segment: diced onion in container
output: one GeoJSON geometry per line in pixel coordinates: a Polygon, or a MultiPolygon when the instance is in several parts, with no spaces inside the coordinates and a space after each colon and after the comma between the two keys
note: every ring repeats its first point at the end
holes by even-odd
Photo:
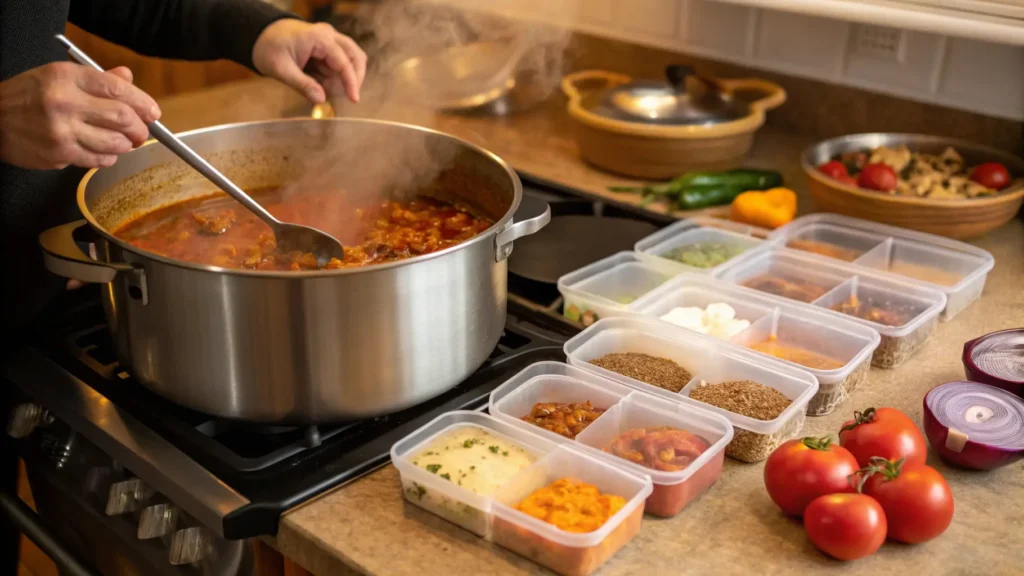
{"type": "Polygon", "coordinates": [[[712,303],[705,309],[697,307],[677,307],[660,317],[662,321],[697,332],[714,336],[720,339],[729,339],[750,326],[749,320],[735,319],[735,310],[726,303],[712,303]]]}

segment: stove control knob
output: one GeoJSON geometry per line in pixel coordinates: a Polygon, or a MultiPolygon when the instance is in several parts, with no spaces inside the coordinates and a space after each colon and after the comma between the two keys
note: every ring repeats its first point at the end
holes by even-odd
{"type": "Polygon", "coordinates": [[[7,428],[7,432],[11,437],[20,439],[28,436],[41,424],[43,424],[50,419],[46,410],[37,404],[26,403],[16,406],[11,415],[7,428]]]}
{"type": "Polygon", "coordinates": [[[143,540],[161,537],[168,535],[175,530],[179,515],[178,509],[173,505],[164,503],[143,508],[140,518],[137,535],[138,539],[143,540]]]}
{"type": "Polygon", "coordinates": [[[175,531],[171,539],[169,554],[169,562],[173,565],[186,565],[198,562],[206,556],[212,544],[211,540],[204,527],[196,526],[175,531]]]}
{"type": "Polygon", "coordinates": [[[109,517],[137,511],[141,505],[151,498],[156,493],[137,478],[133,478],[111,484],[109,490],[105,513],[109,517]]]}

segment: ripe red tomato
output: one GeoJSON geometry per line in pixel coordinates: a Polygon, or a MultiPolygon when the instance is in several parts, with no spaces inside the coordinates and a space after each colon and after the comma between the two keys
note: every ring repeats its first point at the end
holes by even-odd
{"type": "Polygon", "coordinates": [[[894,169],[885,164],[877,163],[865,165],[858,176],[857,181],[858,186],[868,189],[887,192],[893,190],[897,187],[898,177],[894,169]]]}
{"type": "Polygon", "coordinates": [[[1000,190],[1009,185],[1010,181],[1010,176],[1008,171],[1002,164],[994,163],[985,163],[978,166],[973,170],[970,176],[971,180],[991,189],[1000,190]]]}
{"type": "Polygon", "coordinates": [[[827,176],[834,179],[838,179],[849,176],[847,168],[844,164],[836,160],[832,160],[823,164],[818,167],[818,170],[827,176]]]}
{"type": "Polygon", "coordinates": [[[870,465],[872,457],[881,457],[892,461],[904,459],[907,464],[925,464],[927,453],[927,444],[922,434],[911,419],[903,413],[893,408],[869,408],[861,412],[855,412],[855,419],[845,422],[839,434],[840,444],[852,453],[862,468],[870,465]]]}
{"type": "Polygon", "coordinates": [[[864,493],[876,499],[884,511],[888,520],[887,534],[891,539],[910,544],[922,543],[936,538],[947,529],[952,520],[954,512],[953,496],[947,483],[940,473],[933,468],[922,464],[906,464],[901,461],[892,462],[877,457],[872,466],[868,467],[861,487],[864,493]]]}
{"type": "Polygon", "coordinates": [[[840,560],[853,560],[867,556],[877,551],[885,541],[888,521],[880,504],[868,495],[853,493],[844,493],[821,496],[812,501],[807,507],[804,514],[804,525],[811,542],[824,552],[840,560]]]}
{"type": "Polygon", "coordinates": [[[789,440],[777,448],[769,457],[765,465],[764,474],[765,485],[771,499],[788,515],[800,516],[811,501],[820,496],[855,491],[847,478],[859,469],[857,461],[849,451],[838,445],[831,443],[830,438],[808,438],[789,440]]]}

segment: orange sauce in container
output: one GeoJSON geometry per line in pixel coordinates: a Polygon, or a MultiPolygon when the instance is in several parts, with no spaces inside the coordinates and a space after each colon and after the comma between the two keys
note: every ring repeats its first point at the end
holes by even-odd
{"type": "Polygon", "coordinates": [[[844,363],[829,357],[801,348],[780,343],[774,336],[764,341],[750,346],[754,350],[813,369],[822,370],[831,370],[843,367],[844,363]]]}

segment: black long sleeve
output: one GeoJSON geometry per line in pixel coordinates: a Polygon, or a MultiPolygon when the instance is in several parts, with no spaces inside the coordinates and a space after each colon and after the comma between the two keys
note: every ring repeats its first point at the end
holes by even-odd
{"type": "Polygon", "coordinates": [[[260,0],[71,0],[68,20],[72,23],[100,37],[148,56],[193,60],[229,59],[253,69],[252,48],[260,33],[271,23],[292,16],[260,0]]]}

